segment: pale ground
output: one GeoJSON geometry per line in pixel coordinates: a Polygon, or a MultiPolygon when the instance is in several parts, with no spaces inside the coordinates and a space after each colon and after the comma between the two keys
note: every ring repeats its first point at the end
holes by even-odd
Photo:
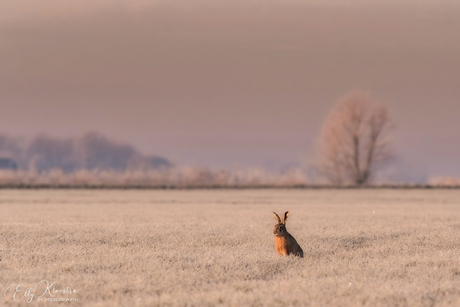
{"type": "Polygon", "coordinates": [[[37,302],[38,293],[28,305],[24,299],[18,302],[13,301],[13,289],[5,290],[9,285],[22,283],[31,288],[43,279],[56,283],[58,288],[73,287],[78,293],[55,296],[65,298],[77,298],[79,302],[69,302],[65,306],[293,306],[460,306],[460,190],[181,190],[0,190],[0,306],[57,306],[58,302],[37,302]],[[274,248],[273,227],[275,223],[272,210],[280,214],[290,210],[287,228],[304,250],[306,258],[279,257],[274,248]]]}

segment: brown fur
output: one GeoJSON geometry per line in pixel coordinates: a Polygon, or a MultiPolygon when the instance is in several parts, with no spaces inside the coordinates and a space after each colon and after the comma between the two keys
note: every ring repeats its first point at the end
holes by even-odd
{"type": "Polygon", "coordinates": [[[281,255],[287,256],[291,254],[295,256],[303,257],[303,251],[293,236],[288,233],[285,226],[288,216],[288,212],[285,212],[282,221],[279,217],[275,212],[273,212],[276,220],[277,220],[278,224],[276,224],[274,228],[275,242],[275,247],[278,254],[281,255]]]}

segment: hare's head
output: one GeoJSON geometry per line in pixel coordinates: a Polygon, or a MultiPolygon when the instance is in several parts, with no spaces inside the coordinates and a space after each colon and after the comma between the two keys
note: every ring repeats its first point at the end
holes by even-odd
{"type": "Polygon", "coordinates": [[[287,233],[285,224],[288,217],[288,212],[285,212],[285,213],[282,219],[274,212],[272,213],[274,214],[276,221],[277,219],[277,223],[274,228],[274,235],[280,237],[286,236],[287,233]]]}

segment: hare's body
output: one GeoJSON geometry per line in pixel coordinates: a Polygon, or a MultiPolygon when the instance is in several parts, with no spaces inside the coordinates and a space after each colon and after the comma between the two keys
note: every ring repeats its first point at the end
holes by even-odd
{"type": "Polygon", "coordinates": [[[286,237],[276,237],[275,235],[275,244],[276,250],[279,255],[283,255],[286,256],[292,254],[296,256],[304,257],[303,256],[303,251],[299,245],[298,244],[294,237],[293,237],[288,232],[286,237]]]}
{"type": "Polygon", "coordinates": [[[274,229],[275,241],[275,247],[278,254],[286,256],[292,254],[296,256],[303,257],[303,251],[293,236],[287,232],[285,225],[288,216],[288,212],[285,213],[282,220],[280,219],[278,215],[274,212],[275,217],[278,222],[274,229]]]}

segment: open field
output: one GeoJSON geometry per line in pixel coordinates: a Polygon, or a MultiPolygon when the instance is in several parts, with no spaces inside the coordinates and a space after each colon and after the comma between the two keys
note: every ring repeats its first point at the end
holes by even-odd
{"type": "MultiPolygon", "coordinates": [[[[59,290],[70,286],[76,293],[53,293],[59,298],[78,298],[76,302],[65,304],[71,306],[245,306],[460,306],[460,190],[109,190],[0,190],[0,306],[55,306],[56,302],[39,302],[38,297],[44,290],[44,282],[38,285],[31,303],[27,305],[24,290],[18,292],[14,301],[15,284],[23,283],[27,287],[33,287],[41,281],[56,282],[59,290]],[[290,211],[287,228],[303,248],[306,258],[279,257],[274,250],[273,226],[276,222],[271,211],[282,212],[290,211]]],[[[42,298],[50,298],[47,292],[42,298]]]]}

